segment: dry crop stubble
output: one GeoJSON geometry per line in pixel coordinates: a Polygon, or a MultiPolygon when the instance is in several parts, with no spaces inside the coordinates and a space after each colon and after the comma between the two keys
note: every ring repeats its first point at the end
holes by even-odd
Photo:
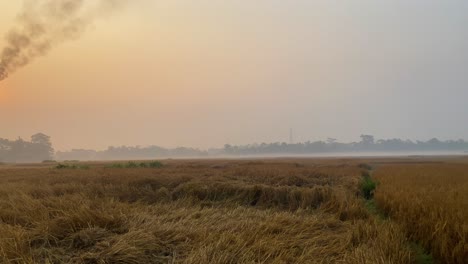
{"type": "Polygon", "coordinates": [[[412,263],[412,253],[403,241],[407,240],[398,226],[379,221],[365,209],[363,200],[358,193],[362,170],[354,160],[305,160],[234,161],[165,161],[163,168],[112,168],[107,164],[94,163],[85,165],[90,169],[57,169],[49,167],[0,167],[0,260],[5,263],[383,263],[412,263]]]}

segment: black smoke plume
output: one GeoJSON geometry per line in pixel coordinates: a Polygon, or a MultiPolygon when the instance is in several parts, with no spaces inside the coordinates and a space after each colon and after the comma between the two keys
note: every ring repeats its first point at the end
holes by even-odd
{"type": "Polygon", "coordinates": [[[17,24],[6,35],[6,45],[0,53],[0,81],[4,80],[18,69],[27,65],[33,60],[38,57],[46,55],[54,46],[65,41],[78,38],[88,27],[95,19],[109,11],[113,10],[127,0],[24,0],[23,9],[17,17],[17,24]]]}

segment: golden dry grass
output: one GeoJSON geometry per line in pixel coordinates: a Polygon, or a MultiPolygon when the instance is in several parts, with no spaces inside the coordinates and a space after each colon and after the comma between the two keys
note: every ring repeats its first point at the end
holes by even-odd
{"type": "Polygon", "coordinates": [[[106,168],[104,164],[91,164],[91,169],[54,169],[47,166],[0,167],[0,262],[5,263],[411,263],[415,260],[403,231],[397,224],[387,221],[381,221],[366,210],[359,191],[362,169],[353,160],[193,161],[164,161],[166,166],[159,169],[122,169],[106,168]]]}
{"type": "Polygon", "coordinates": [[[440,163],[420,164],[395,164],[379,166],[374,176],[380,183],[376,192],[375,199],[378,206],[395,221],[401,225],[411,240],[418,242],[432,253],[436,259],[443,263],[468,263],[468,162],[460,162],[444,161],[440,163]]]}

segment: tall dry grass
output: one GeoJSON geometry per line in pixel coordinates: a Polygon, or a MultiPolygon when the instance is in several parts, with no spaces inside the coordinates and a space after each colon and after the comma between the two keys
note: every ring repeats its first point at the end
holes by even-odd
{"type": "Polygon", "coordinates": [[[468,263],[468,163],[447,163],[421,164],[398,164],[386,165],[379,167],[375,174],[375,178],[380,182],[375,195],[376,202],[380,208],[394,220],[402,225],[409,238],[419,243],[432,253],[441,263],[468,263]]]}
{"type": "Polygon", "coordinates": [[[343,160],[275,160],[269,161],[165,161],[166,166],[160,169],[138,168],[106,168],[106,164],[91,164],[91,169],[68,169],[60,170],[44,167],[0,167],[0,262],[5,263],[412,263],[413,257],[400,226],[380,221],[366,210],[358,188],[362,170],[355,162],[343,160]]]}

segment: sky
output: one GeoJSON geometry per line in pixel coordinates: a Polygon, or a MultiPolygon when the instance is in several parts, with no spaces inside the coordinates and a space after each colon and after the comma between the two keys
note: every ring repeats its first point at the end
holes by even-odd
{"type": "MultiPolygon", "coordinates": [[[[80,37],[57,45],[45,56],[36,59],[0,83],[0,137],[14,139],[18,137],[28,138],[37,131],[50,135],[57,151],[78,148],[104,149],[111,145],[157,145],[167,147],[186,146],[204,148],[235,144],[287,141],[292,127],[295,142],[321,140],[332,137],[344,142],[358,141],[361,134],[372,134],[378,138],[429,139],[468,139],[468,1],[443,0],[361,0],[357,1],[309,0],[227,0],[223,1],[205,0],[134,0],[117,10],[96,19],[80,37]]],[[[0,36],[6,35],[17,22],[17,16],[24,2],[0,0],[0,36]]],[[[0,50],[5,46],[5,39],[0,37],[0,50]]]]}

